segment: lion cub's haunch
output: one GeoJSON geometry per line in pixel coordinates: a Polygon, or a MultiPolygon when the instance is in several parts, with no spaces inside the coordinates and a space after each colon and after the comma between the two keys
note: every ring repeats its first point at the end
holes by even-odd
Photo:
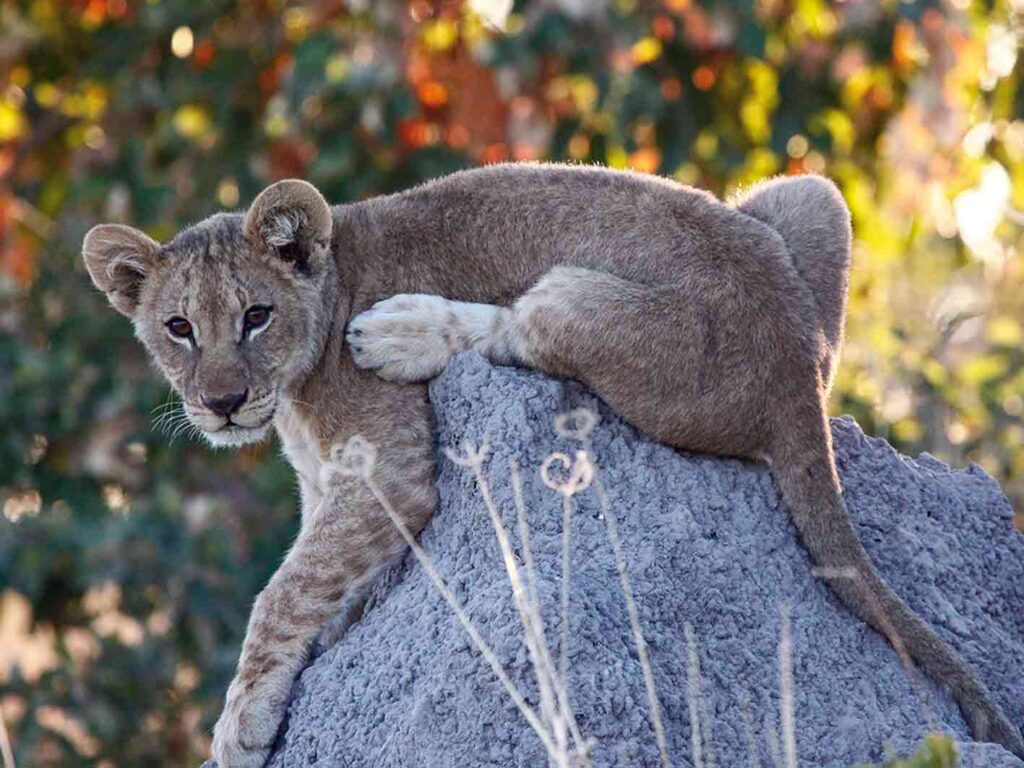
{"type": "Polygon", "coordinates": [[[245,214],[214,215],[162,245],[126,225],[98,225],[85,236],[84,258],[94,282],[122,312],[177,391],[190,420],[214,445],[238,445],[263,438],[274,426],[300,479],[303,524],[299,536],[280,568],[256,600],[236,675],[214,735],[214,755],[225,768],[263,765],[281,722],[291,684],[316,633],[346,598],[403,550],[400,536],[363,485],[328,472],[331,448],[358,433],[378,446],[377,481],[409,528],[417,532],[431,516],[435,500],[430,416],[421,382],[439,372],[454,352],[472,347],[494,361],[579,379],[646,434],[680,448],[767,461],[806,547],[847,606],[909,654],[955,697],[976,738],[996,740],[1024,758],[1021,736],[959,657],[887,587],[869,561],[846,514],[831,452],[825,407],[842,339],[850,249],[849,213],[832,183],[814,176],[768,181],[728,204],[668,180],[600,169],[549,165],[503,165],[454,174],[404,193],[333,208],[305,181],[281,181],[262,192],[245,214]]]}

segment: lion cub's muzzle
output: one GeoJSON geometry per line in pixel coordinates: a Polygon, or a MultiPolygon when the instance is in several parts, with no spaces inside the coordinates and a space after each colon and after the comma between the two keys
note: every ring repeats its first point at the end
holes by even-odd
{"type": "Polygon", "coordinates": [[[192,422],[211,442],[236,445],[263,439],[273,419],[277,404],[277,397],[272,391],[251,395],[251,390],[246,389],[240,392],[203,392],[200,398],[201,405],[186,405],[186,413],[192,422]]]}

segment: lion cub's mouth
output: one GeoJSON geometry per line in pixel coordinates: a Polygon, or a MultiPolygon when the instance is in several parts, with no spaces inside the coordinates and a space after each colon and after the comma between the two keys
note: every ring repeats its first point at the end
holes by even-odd
{"type": "Polygon", "coordinates": [[[262,428],[269,424],[273,418],[273,412],[271,414],[261,419],[256,424],[247,424],[236,422],[229,416],[221,427],[213,431],[219,431],[223,429],[257,429],[262,428]]]}
{"type": "Polygon", "coordinates": [[[272,427],[277,410],[278,404],[274,396],[262,396],[242,409],[227,415],[216,414],[205,408],[184,406],[184,410],[188,420],[207,442],[214,446],[221,447],[238,446],[263,440],[272,427]]]}
{"type": "Polygon", "coordinates": [[[214,446],[237,446],[262,441],[267,435],[272,425],[273,419],[273,413],[257,424],[250,426],[237,423],[229,419],[220,427],[215,430],[203,430],[204,437],[214,446]]]}
{"type": "Polygon", "coordinates": [[[270,408],[258,414],[241,412],[232,414],[227,417],[215,417],[211,414],[190,414],[190,420],[208,442],[213,446],[224,447],[238,446],[261,441],[266,437],[272,426],[276,409],[270,408]]]}

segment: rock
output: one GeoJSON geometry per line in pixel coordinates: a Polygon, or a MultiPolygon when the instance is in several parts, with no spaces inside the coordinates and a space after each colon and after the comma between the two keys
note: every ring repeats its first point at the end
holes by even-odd
{"type": "MultiPolygon", "coordinates": [[[[580,406],[600,413],[592,445],[619,529],[649,651],[673,766],[693,766],[684,625],[693,625],[701,674],[705,766],[770,765],[779,727],[779,640],[784,605],[790,616],[797,746],[801,765],[839,768],[881,759],[888,748],[909,753],[930,728],[945,731],[960,741],[966,765],[1022,768],[1024,763],[995,745],[973,745],[956,705],[930,680],[913,680],[887,642],[844,609],[812,571],[766,469],[759,464],[681,453],[645,439],[581,387],[518,369],[495,367],[469,353],[458,357],[429,389],[436,413],[440,507],[419,540],[527,700],[536,706],[537,688],[494,532],[470,470],[447,459],[440,449],[470,441],[491,446],[485,467],[506,528],[522,560],[508,460],[514,456],[520,466],[548,638],[557,659],[562,517],[560,497],[542,483],[538,468],[552,451],[573,455],[579,444],[553,432],[554,416],[580,406]]],[[[547,765],[542,747],[417,561],[410,555],[377,586],[362,618],[341,641],[315,658],[296,683],[288,723],[269,765],[463,768],[547,765]]],[[[1024,537],[1013,530],[1011,509],[996,483],[978,467],[957,471],[926,455],[912,461],[880,439],[866,437],[852,419],[831,421],[838,465],[856,529],[882,574],[973,666],[1017,724],[1024,718],[1024,537]]],[[[592,487],[573,498],[569,697],[584,735],[597,741],[591,753],[595,766],[660,766],[640,669],[598,499],[592,487]]]]}

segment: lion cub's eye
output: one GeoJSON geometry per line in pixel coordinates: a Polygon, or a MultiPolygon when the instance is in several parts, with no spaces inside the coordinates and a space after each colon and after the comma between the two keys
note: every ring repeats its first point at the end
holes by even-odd
{"type": "Polygon", "coordinates": [[[171,334],[180,338],[187,339],[192,336],[192,326],[186,319],[179,317],[174,317],[169,320],[165,324],[171,334]]]}
{"type": "Polygon", "coordinates": [[[261,305],[255,305],[246,310],[244,317],[244,325],[243,332],[247,335],[252,331],[260,329],[268,323],[271,317],[272,307],[261,305]]]}

